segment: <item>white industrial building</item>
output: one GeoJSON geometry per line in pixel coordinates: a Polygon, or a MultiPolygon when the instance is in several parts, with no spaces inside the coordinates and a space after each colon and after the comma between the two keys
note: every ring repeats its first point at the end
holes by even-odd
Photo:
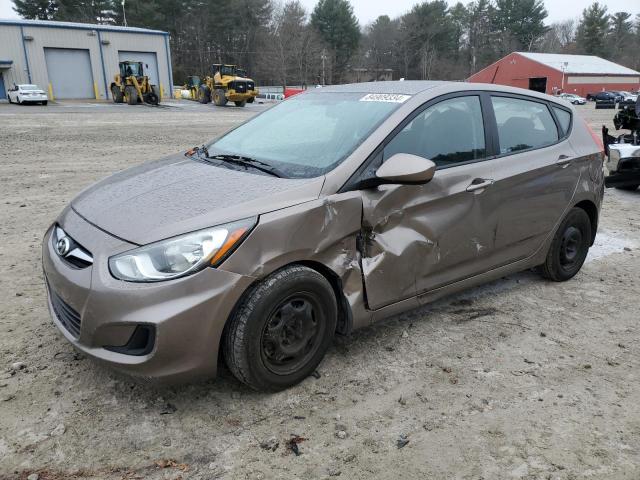
{"type": "Polygon", "coordinates": [[[138,28],[36,20],[0,20],[0,99],[6,98],[6,91],[15,84],[33,83],[48,91],[50,99],[111,99],[110,85],[118,69],[118,61],[129,60],[141,61],[147,65],[147,73],[152,83],[158,86],[163,97],[170,97],[173,83],[168,32],[138,28]]]}

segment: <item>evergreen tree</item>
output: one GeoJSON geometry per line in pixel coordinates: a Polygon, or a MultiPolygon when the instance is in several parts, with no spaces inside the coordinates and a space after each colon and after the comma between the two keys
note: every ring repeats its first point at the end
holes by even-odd
{"type": "Polygon", "coordinates": [[[51,20],[55,15],[57,8],[57,2],[54,0],[13,0],[14,5],[13,10],[22,18],[28,19],[51,20]]]}
{"type": "Polygon", "coordinates": [[[596,2],[584,10],[578,28],[576,38],[577,43],[582,52],[588,54],[602,56],[606,56],[606,40],[609,27],[609,16],[607,12],[607,7],[596,2]]]}
{"type": "Polygon", "coordinates": [[[494,15],[494,22],[496,29],[507,36],[502,38],[513,42],[510,44],[506,42],[504,44],[509,51],[504,51],[501,53],[510,53],[510,50],[524,50],[529,51],[534,50],[539,41],[541,41],[547,30],[544,21],[548,15],[544,5],[543,0],[496,0],[494,15]]]}
{"type": "Polygon", "coordinates": [[[316,6],[311,16],[311,23],[317,30],[329,49],[333,67],[330,83],[340,82],[352,57],[358,48],[360,37],[360,31],[358,21],[354,14],[351,4],[346,0],[320,0],[316,6]]]}

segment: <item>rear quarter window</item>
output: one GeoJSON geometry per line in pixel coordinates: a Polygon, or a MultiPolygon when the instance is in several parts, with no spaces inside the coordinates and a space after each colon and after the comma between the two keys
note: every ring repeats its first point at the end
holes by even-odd
{"type": "Polygon", "coordinates": [[[496,119],[500,149],[500,154],[507,154],[546,146],[556,143],[559,139],[557,126],[546,104],[517,98],[505,97],[492,97],[492,102],[496,119]]]}
{"type": "Polygon", "coordinates": [[[558,120],[563,137],[568,135],[571,125],[572,116],[570,112],[564,109],[554,106],[553,109],[556,116],[558,120]]]}

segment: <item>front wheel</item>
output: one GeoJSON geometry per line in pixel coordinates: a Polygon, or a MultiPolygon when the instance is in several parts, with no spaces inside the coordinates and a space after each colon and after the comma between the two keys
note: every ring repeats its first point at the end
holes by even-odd
{"type": "Polygon", "coordinates": [[[213,101],[216,106],[224,106],[227,104],[228,100],[226,97],[224,89],[216,89],[214,92],[213,97],[213,101]]]}
{"type": "Polygon", "coordinates": [[[199,103],[206,104],[210,102],[211,96],[210,88],[204,85],[201,85],[198,91],[197,96],[199,103]]]}
{"type": "Polygon", "coordinates": [[[136,88],[133,86],[126,86],[125,89],[125,93],[124,95],[126,99],[128,105],[136,105],[138,102],[138,94],[136,88]]]}
{"type": "Polygon", "coordinates": [[[299,383],[314,371],[324,356],[333,338],[337,320],[337,305],[334,292],[328,281],[318,271],[302,266],[297,265],[284,268],[272,274],[251,289],[243,299],[225,328],[223,343],[223,352],[226,364],[236,378],[254,389],[262,391],[277,391],[299,383]]]}
{"type": "Polygon", "coordinates": [[[555,234],[544,264],[541,267],[542,275],[546,278],[557,282],[569,280],[578,273],[586,259],[591,242],[592,228],[590,218],[583,209],[574,207],[568,213],[555,234]]]}

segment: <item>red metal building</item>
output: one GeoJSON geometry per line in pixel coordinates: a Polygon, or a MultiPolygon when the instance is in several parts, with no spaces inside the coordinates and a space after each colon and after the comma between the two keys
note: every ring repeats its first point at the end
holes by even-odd
{"type": "Polygon", "coordinates": [[[553,95],[560,93],[573,93],[583,96],[605,90],[626,91],[635,91],[640,89],[640,73],[596,56],[553,54],[522,52],[513,52],[471,76],[468,82],[501,84],[533,90],[553,95]]]}

